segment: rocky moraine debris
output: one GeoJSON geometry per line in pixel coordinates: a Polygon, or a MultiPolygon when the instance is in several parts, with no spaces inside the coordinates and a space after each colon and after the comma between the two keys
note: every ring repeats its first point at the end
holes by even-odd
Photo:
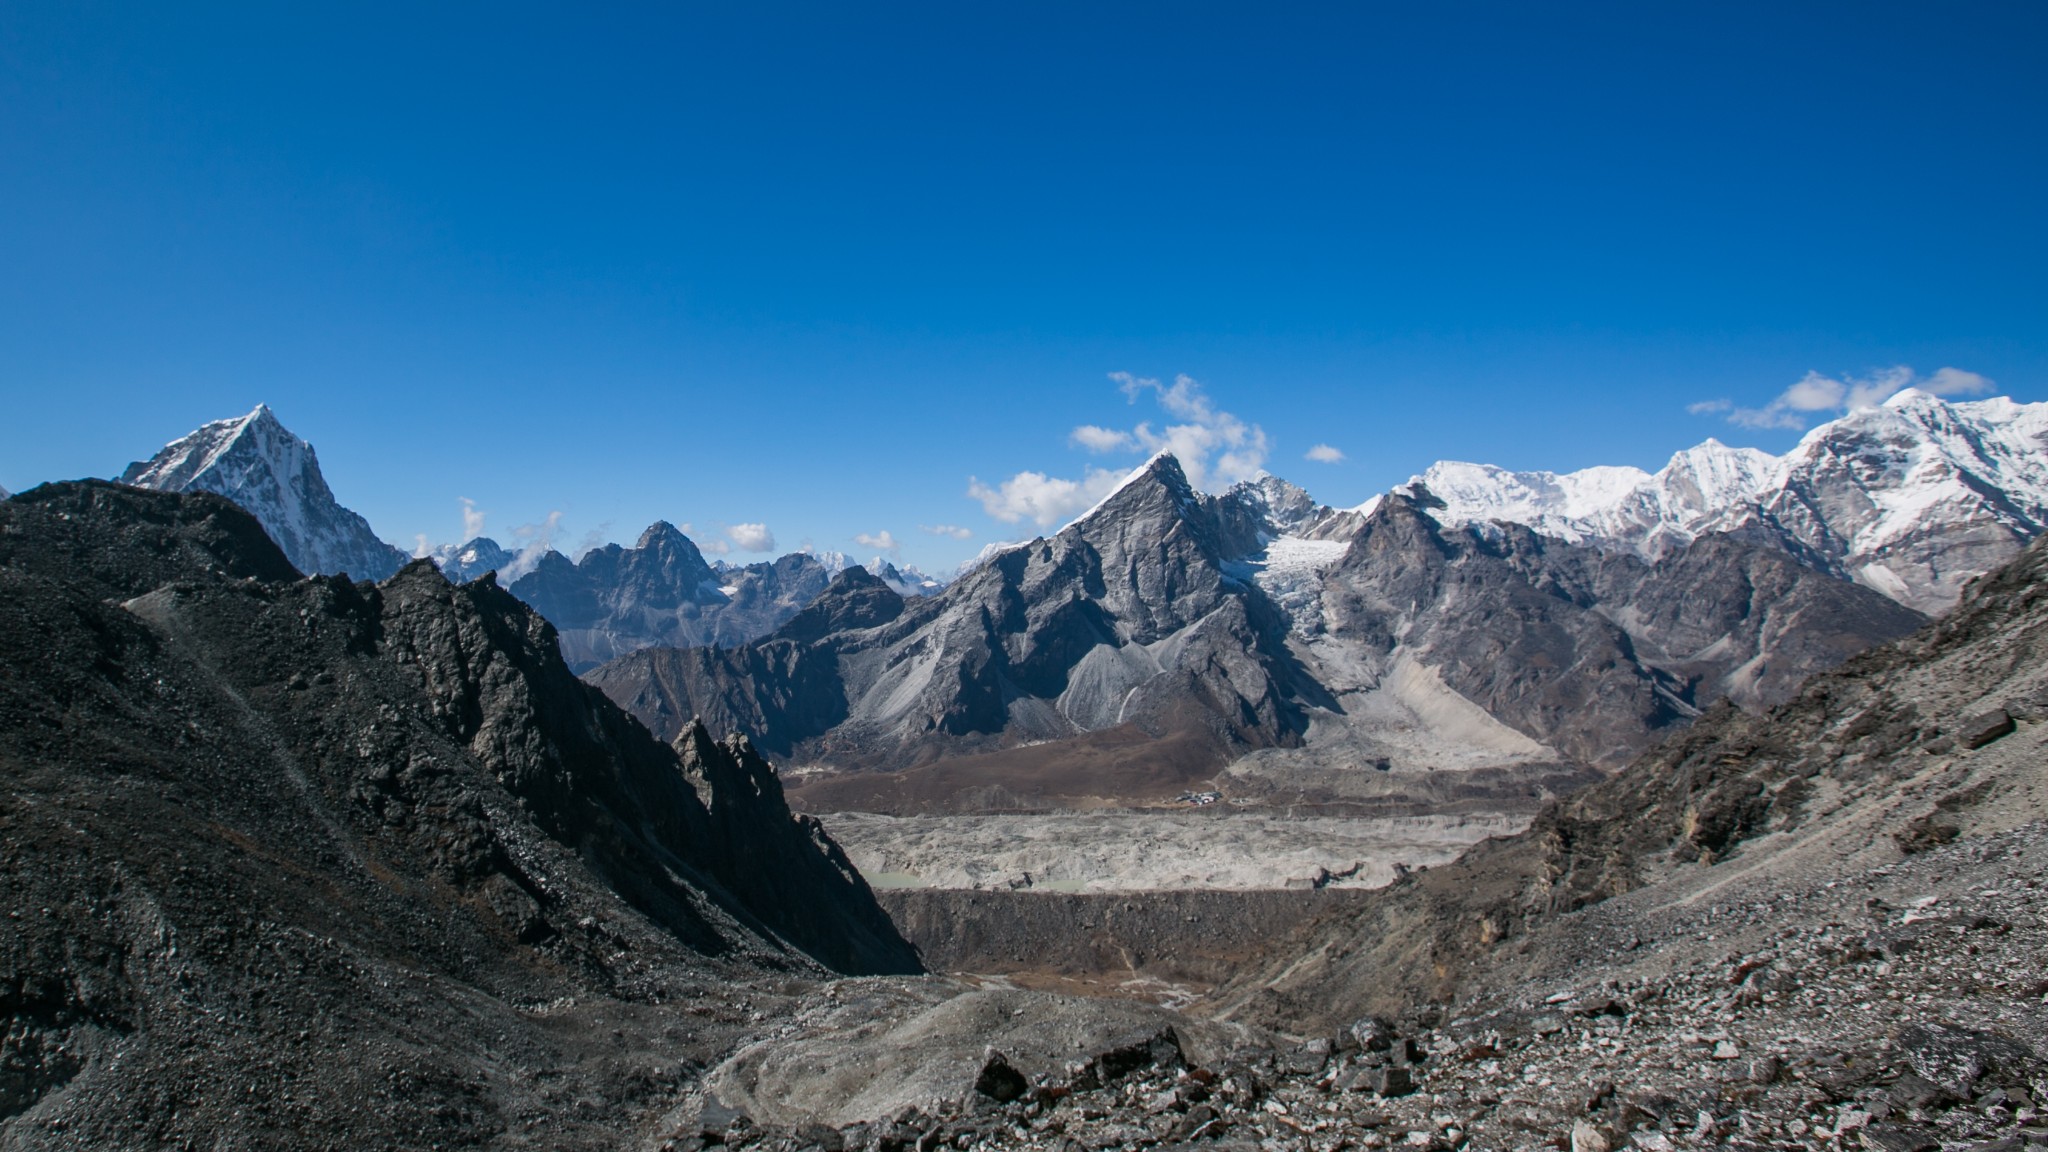
{"type": "Polygon", "coordinates": [[[1028,1078],[994,1049],[985,1054],[971,1093],[851,1126],[764,1127],[715,1104],[660,1147],[688,1152],[719,1146],[768,1152],[898,1152],[1011,1148],[1087,1152],[1182,1147],[1307,1152],[1359,1149],[1879,1149],[1889,1152],[2048,1149],[2048,927],[2048,825],[2035,823],[1980,843],[1950,846],[1763,904],[1727,905],[1658,926],[1673,933],[1742,943],[1649,976],[1603,963],[1578,987],[1419,1012],[1396,1022],[1368,1016],[1335,1035],[1269,1048],[1243,1048],[1207,1066],[1191,1060],[1170,1028],[1107,1048],[1057,1074],[1028,1078]]]}

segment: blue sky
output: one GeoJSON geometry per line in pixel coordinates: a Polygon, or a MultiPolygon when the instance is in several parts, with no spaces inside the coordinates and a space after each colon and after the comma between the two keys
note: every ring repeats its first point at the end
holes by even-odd
{"type": "Polygon", "coordinates": [[[731,525],[766,524],[777,543],[873,552],[853,537],[888,532],[907,558],[937,568],[1032,531],[1001,496],[1020,472],[1075,481],[1143,458],[1133,428],[1199,425],[1332,503],[1353,504],[1443,457],[1563,470],[1603,462],[1650,466],[1709,434],[1782,452],[1821,411],[1768,407],[1813,371],[1852,388],[1899,365],[1976,373],[2023,401],[2048,397],[2047,71],[2048,5],[1381,5],[122,5],[28,0],[0,15],[0,485],[112,472],[194,426],[266,402],[317,448],[336,492],[394,542],[458,537],[467,496],[499,537],[560,511],[564,541],[632,537],[659,516],[712,543],[731,525]],[[1770,428],[1729,423],[1735,408],[1775,414],[1770,428]]]}

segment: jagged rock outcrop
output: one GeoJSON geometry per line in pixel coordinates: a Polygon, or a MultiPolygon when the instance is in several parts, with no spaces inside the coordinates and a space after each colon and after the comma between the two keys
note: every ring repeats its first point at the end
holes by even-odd
{"type": "Polygon", "coordinates": [[[489,580],[454,587],[422,560],[380,585],[298,575],[255,519],[224,499],[85,483],[43,486],[0,505],[0,900],[0,1013],[7,1072],[0,1080],[0,1120],[10,1145],[169,1146],[202,1141],[380,1146],[493,1142],[514,1131],[555,1147],[617,1147],[649,1132],[688,1068],[718,1056],[786,983],[842,971],[913,971],[917,961],[817,826],[791,817],[769,770],[742,747],[694,744],[681,756],[569,673],[548,623],[489,580]]]}
{"type": "MultiPolygon", "coordinates": [[[[846,768],[905,767],[962,756],[1029,752],[1029,746],[1121,731],[1144,747],[1118,769],[1153,790],[1182,787],[1187,774],[1214,771],[1233,751],[1295,741],[1301,724],[1285,619],[1257,589],[1225,572],[1227,560],[1258,548],[1259,521],[1243,504],[1193,493],[1175,460],[1162,455],[1091,513],[1055,536],[1001,552],[935,597],[906,600],[863,570],[849,569],[815,602],[771,637],[735,650],[642,651],[591,673],[589,678],[660,733],[671,733],[699,714],[716,730],[743,732],[776,756],[846,768]]],[[[1080,788],[1113,795],[1114,780],[1043,780],[1053,791],[1080,788]]]]}
{"type": "Polygon", "coordinates": [[[829,579],[823,567],[809,555],[797,552],[770,563],[713,571],[689,537],[664,521],[648,527],[632,549],[613,544],[591,550],[575,562],[550,549],[532,569],[510,584],[510,589],[558,627],[564,658],[579,672],[645,647],[734,646],[758,638],[789,619],[823,591],[829,579]]]}
{"type": "Polygon", "coordinates": [[[204,491],[224,496],[252,514],[300,572],[346,575],[359,579],[381,580],[407,562],[405,553],[379,539],[361,516],[340,505],[322,476],[313,447],[287,430],[268,407],[260,404],[246,416],[209,423],[163,448],[149,460],[132,463],[118,479],[125,484],[167,492],[204,491]]]}

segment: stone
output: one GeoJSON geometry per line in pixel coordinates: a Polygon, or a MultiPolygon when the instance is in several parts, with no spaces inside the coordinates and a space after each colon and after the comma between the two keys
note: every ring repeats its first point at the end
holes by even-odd
{"type": "Polygon", "coordinates": [[[1097,1078],[1104,1084],[1146,1068],[1178,1069],[1184,1065],[1183,1051],[1178,1035],[1169,1025],[1151,1034],[1131,1037],[1098,1054],[1093,1062],[1097,1078]]]}
{"type": "Polygon", "coordinates": [[[1950,1089],[1909,1071],[1904,1073],[1886,1090],[1889,1098],[1903,1108],[1931,1109],[1948,1107],[1958,1102],[1959,1097],[1950,1089]]]}
{"type": "Polygon", "coordinates": [[[982,1096],[1004,1104],[1021,1098],[1029,1089],[1029,1080],[1000,1052],[990,1048],[985,1054],[983,1064],[974,1084],[975,1091],[982,1096]]]}
{"type": "Polygon", "coordinates": [[[1879,1152],[1939,1152],[1942,1143],[1926,1130],[1911,1126],[1887,1124],[1873,1124],[1863,1130],[1861,1136],[1864,1147],[1879,1152]]]}
{"type": "Polygon", "coordinates": [[[722,1137],[731,1128],[743,1126],[748,1122],[746,1114],[713,1098],[705,1101],[699,1114],[697,1125],[700,1133],[707,1137],[722,1137]]]}
{"type": "Polygon", "coordinates": [[[824,1152],[844,1152],[845,1141],[841,1131],[826,1125],[813,1123],[799,1126],[796,1131],[796,1135],[799,1140],[820,1149],[824,1152]]]}
{"type": "Polygon", "coordinates": [[[1390,1065],[1372,1070],[1372,1089],[1376,1095],[1383,1097],[1395,1097],[1407,1095],[1415,1090],[1415,1084],[1409,1068],[1404,1065],[1390,1065]]]}
{"type": "Polygon", "coordinates": [[[1580,1119],[1573,1125],[1569,1138],[1571,1152],[1611,1152],[1614,1143],[1600,1127],[1585,1119],[1580,1119]]]}
{"type": "Polygon", "coordinates": [[[1198,1104],[1190,1109],[1173,1130],[1174,1139],[1187,1140],[1218,1134],[1222,1128],[1219,1115],[1214,1108],[1206,1104],[1198,1104]]]}
{"type": "Polygon", "coordinates": [[[1396,1037],[1393,1026],[1388,1022],[1377,1017],[1365,1017],[1353,1023],[1347,1031],[1359,1048],[1369,1051],[1385,1051],[1389,1049],[1396,1037]]]}
{"type": "Polygon", "coordinates": [[[1996,708],[1970,717],[1957,725],[1953,733],[1957,741],[1964,747],[1971,750],[1979,749],[2014,732],[2016,728],[2013,718],[2003,708],[1996,708]]]}
{"type": "Polygon", "coordinates": [[[2023,1043],[1994,1035],[1934,1022],[1908,1024],[1899,1030],[1897,1038],[1916,1072],[1929,1081],[1961,1097],[1969,1096],[1978,1080],[1989,1073],[2003,1069],[2021,1070],[2033,1057],[2032,1050],[2023,1043]]]}

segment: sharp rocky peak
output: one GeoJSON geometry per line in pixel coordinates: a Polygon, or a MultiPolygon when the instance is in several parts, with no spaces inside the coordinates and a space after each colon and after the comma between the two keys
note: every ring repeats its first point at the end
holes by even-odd
{"type": "Polygon", "coordinates": [[[382,579],[407,560],[406,554],[378,539],[364,518],[339,504],[323,477],[312,445],[290,432],[267,406],[260,404],[245,416],[211,422],[167,445],[149,460],[132,463],[118,479],[123,484],[167,492],[208,491],[228,498],[253,514],[299,569],[311,573],[347,573],[360,578],[382,579]]]}
{"type": "Polygon", "coordinates": [[[680,543],[688,544],[694,548],[694,543],[681,531],[672,524],[664,520],[658,520],[647,527],[640,536],[636,544],[636,549],[644,550],[653,547],[673,547],[680,543]]]}

